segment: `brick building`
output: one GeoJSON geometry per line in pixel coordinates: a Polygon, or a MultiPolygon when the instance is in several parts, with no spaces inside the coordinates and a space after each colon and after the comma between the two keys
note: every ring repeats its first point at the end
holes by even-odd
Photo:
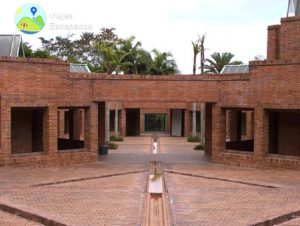
{"type": "Polygon", "coordinates": [[[195,130],[199,132],[201,127],[205,129],[205,152],[215,162],[238,165],[265,166],[300,168],[300,79],[300,17],[282,18],[281,24],[268,27],[268,60],[249,62],[249,73],[235,74],[193,76],[189,75],[165,76],[108,75],[89,73],[71,73],[69,64],[63,61],[44,59],[32,59],[5,57],[0,57],[0,132],[0,165],[40,165],[65,164],[97,161],[97,148],[107,140],[110,134],[119,133],[124,136],[139,135],[155,131],[165,135],[180,136],[188,136],[195,130]],[[200,110],[205,120],[205,125],[200,126],[200,110]]]}

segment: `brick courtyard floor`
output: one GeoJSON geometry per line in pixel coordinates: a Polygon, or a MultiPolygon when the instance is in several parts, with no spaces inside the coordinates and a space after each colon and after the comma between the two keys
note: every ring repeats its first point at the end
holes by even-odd
{"type": "MultiPolygon", "coordinates": [[[[236,167],[213,164],[206,159],[202,151],[192,151],[194,144],[187,143],[184,138],[176,138],[164,137],[160,138],[160,154],[156,156],[151,155],[150,137],[141,137],[137,138],[125,138],[125,142],[120,143],[119,150],[112,150],[97,163],[59,167],[38,168],[28,167],[17,168],[13,167],[0,168],[0,203],[41,216],[66,225],[141,225],[146,185],[147,172],[149,161],[156,160],[163,161],[165,178],[170,200],[171,213],[175,225],[251,225],[277,217],[288,213],[300,210],[300,175],[298,171],[288,170],[266,170],[236,167]]],[[[0,211],[0,225],[40,225],[35,223],[5,212],[0,211]]],[[[283,225],[300,225],[299,218],[280,224],[283,225]]]]}

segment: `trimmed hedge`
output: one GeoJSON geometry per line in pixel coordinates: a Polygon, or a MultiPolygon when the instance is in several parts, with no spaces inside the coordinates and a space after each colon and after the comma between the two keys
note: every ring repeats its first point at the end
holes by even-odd
{"type": "Polygon", "coordinates": [[[200,142],[200,138],[196,136],[195,137],[193,136],[189,136],[187,140],[189,142],[200,142]]]}
{"type": "Polygon", "coordinates": [[[118,149],[118,145],[114,143],[110,142],[107,143],[109,149],[113,149],[114,150],[118,149]]]}
{"type": "Polygon", "coordinates": [[[201,144],[197,145],[194,147],[194,150],[204,150],[204,146],[201,144]]]}
{"type": "Polygon", "coordinates": [[[123,137],[119,136],[110,136],[110,141],[119,142],[120,142],[124,140],[123,137]]]}

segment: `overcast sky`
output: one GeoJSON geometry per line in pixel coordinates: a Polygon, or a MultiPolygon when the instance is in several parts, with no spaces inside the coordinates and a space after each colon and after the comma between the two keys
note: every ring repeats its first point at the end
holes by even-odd
{"type": "Polygon", "coordinates": [[[84,31],[98,32],[101,27],[115,27],[119,36],[124,38],[133,35],[142,43],[144,48],[150,51],[154,48],[164,51],[170,51],[174,56],[181,72],[185,74],[192,74],[192,49],[191,40],[196,40],[199,34],[206,34],[206,53],[207,57],[214,52],[232,52],[235,56],[235,60],[240,60],[246,63],[257,55],[266,55],[267,26],[280,23],[280,18],[286,15],[288,0],[184,0],[91,0],[78,1],[62,0],[42,0],[28,1],[10,0],[5,2],[0,9],[0,34],[15,33],[20,33],[16,28],[14,19],[17,9],[24,4],[34,2],[41,6],[45,11],[47,16],[46,25],[42,32],[34,35],[23,35],[23,39],[31,44],[36,48],[40,46],[38,37],[42,36],[48,38],[71,33],[78,35],[84,31]],[[50,24],[61,25],[89,25],[92,30],[71,30],[51,29],[50,24]],[[62,14],[68,18],[61,19],[62,14]]]}

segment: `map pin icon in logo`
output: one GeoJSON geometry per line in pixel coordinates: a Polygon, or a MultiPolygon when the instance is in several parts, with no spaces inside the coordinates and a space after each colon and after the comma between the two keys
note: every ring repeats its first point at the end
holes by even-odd
{"type": "Polygon", "coordinates": [[[31,7],[31,10],[30,10],[33,15],[33,20],[34,18],[35,13],[36,15],[37,9],[36,7],[35,7],[31,7]]]}

